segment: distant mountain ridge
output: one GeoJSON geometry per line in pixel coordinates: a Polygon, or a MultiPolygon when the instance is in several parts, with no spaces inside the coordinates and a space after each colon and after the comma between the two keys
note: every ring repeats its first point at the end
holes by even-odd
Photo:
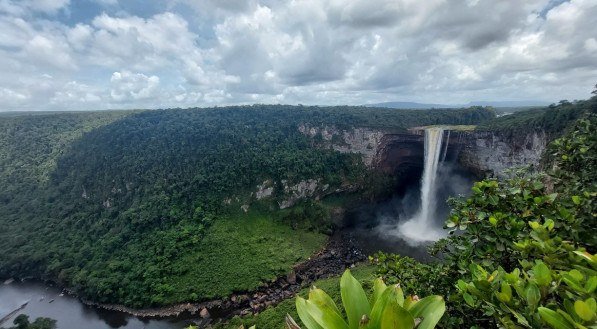
{"type": "Polygon", "coordinates": [[[550,103],[539,101],[529,100],[527,101],[474,101],[464,104],[438,104],[428,103],[406,102],[386,102],[370,104],[366,104],[363,106],[372,107],[395,108],[400,109],[420,109],[443,108],[458,108],[474,106],[489,106],[502,108],[507,107],[525,107],[544,106],[548,106],[550,103]]]}

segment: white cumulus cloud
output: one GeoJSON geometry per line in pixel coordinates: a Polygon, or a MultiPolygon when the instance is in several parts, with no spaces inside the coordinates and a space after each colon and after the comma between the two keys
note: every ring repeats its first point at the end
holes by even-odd
{"type": "Polygon", "coordinates": [[[67,0],[0,0],[0,97],[5,109],[60,109],[132,107],[175,107],[250,103],[357,104],[397,100],[433,103],[463,103],[476,100],[533,100],[553,102],[563,98],[580,99],[588,97],[597,77],[597,3],[593,0],[531,0],[525,1],[453,0],[297,0],[287,1],[265,0],[171,0],[147,3],[142,9],[131,2],[111,0],[95,0],[93,7],[67,0]]]}
{"type": "Polygon", "coordinates": [[[141,73],[134,73],[127,71],[123,71],[121,72],[114,72],[111,77],[110,82],[112,87],[110,93],[111,97],[114,101],[121,102],[149,99],[157,96],[157,92],[160,80],[156,75],[148,76],[141,73]]]}

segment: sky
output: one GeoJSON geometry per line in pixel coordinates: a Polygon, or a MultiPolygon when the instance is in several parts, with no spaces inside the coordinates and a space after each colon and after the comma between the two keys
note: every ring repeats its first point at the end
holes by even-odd
{"type": "Polygon", "coordinates": [[[551,103],[564,99],[586,99],[597,82],[597,0],[219,0],[0,0],[0,111],[27,110],[84,110],[187,107],[263,103],[336,105],[341,104],[355,105],[391,101],[408,101],[428,103],[459,104],[475,101],[509,101],[532,100],[551,103]]]}

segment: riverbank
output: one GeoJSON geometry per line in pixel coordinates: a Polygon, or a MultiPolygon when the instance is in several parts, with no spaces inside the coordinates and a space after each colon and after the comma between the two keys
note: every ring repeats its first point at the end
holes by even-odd
{"type": "Polygon", "coordinates": [[[179,316],[185,313],[203,318],[224,319],[237,315],[241,316],[258,313],[270,306],[292,297],[304,287],[317,280],[340,274],[347,268],[365,260],[366,256],[356,247],[352,238],[346,234],[337,234],[332,236],[324,248],[305,261],[295,266],[289,273],[274,280],[253,291],[235,293],[223,298],[197,303],[184,303],[164,307],[141,309],[134,309],[122,305],[97,303],[86,300],[82,300],[84,304],[100,308],[127,313],[139,317],[166,317],[179,316]]]}
{"type": "Polygon", "coordinates": [[[10,312],[1,318],[0,319],[0,325],[7,321],[23,309],[27,306],[28,302],[26,302],[14,310],[10,312]]]}
{"type": "MultiPolygon", "coordinates": [[[[163,307],[136,309],[116,304],[105,304],[83,299],[78,299],[85,305],[103,310],[120,312],[142,318],[164,318],[181,317],[200,320],[204,323],[216,320],[232,318],[237,315],[241,316],[258,313],[269,307],[277,304],[293,296],[302,289],[317,280],[340,274],[347,268],[365,260],[366,256],[356,247],[352,237],[345,233],[337,233],[330,238],[324,247],[305,261],[294,266],[289,273],[263,285],[255,290],[235,293],[223,298],[196,303],[182,303],[163,307]]],[[[62,290],[73,297],[77,297],[75,293],[66,288],[62,290]]]]}

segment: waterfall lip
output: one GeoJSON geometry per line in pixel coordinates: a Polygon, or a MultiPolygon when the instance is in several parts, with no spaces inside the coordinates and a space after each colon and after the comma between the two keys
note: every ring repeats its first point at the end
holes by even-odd
{"type": "Polygon", "coordinates": [[[439,128],[443,129],[445,132],[446,130],[453,131],[459,131],[464,132],[469,131],[473,131],[476,129],[476,125],[443,125],[442,124],[438,125],[421,126],[411,127],[407,129],[410,133],[416,132],[420,132],[424,131],[428,129],[439,128]]]}

